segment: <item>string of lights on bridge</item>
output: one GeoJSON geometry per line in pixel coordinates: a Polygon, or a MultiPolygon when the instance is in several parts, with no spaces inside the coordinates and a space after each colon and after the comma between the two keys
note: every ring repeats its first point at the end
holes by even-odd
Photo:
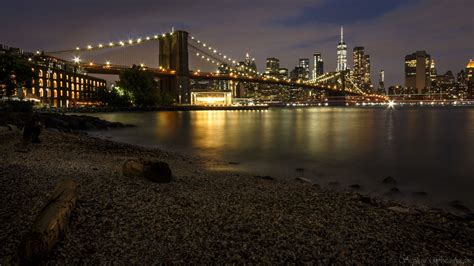
{"type": "MultiPolygon", "coordinates": [[[[238,78],[242,76],[251,79],[261,79],[265,81],[270,80],[277,82],[284,82],[290,85],[293,83],[312,86],[319,86],[324,89],[342,91],[343,89],[328,85],[324,83],[328,80],[333,79],[341,73],[330,73],[324,75],[317,80],[307,81],[300,80],[294,81],[287,79],[282,80],[276,77],[264,76],[259,72],[245,65],[240,64],[237,60],[220,51],[220,50],[193,36],[190,36],[190,40],[199,46],[190,45],[199,51],[193,54],[204,61],[225,69],[229,71],[229,76],[238,78]],[[239,71],[243,69],[245,71],[239,71]]],[[[84,47],[77,46],[73,49],[51,52],[47,54],[55,54],[86,51],[91,51],[121,47],[123,48],[159,40],[175,32],[168,32],[166,33],[158,34],[142,37],[132,39],[106,42],[95,45],[90,44],[84,47]]],[[[81,65],[90,67],[95,66],[109,68],[114,65],[108,60],[103,64],[98,64],[91,62],[81,65]]],[[[374,96],[366,93],[356,87],[355,90],[350,89],[346,89],[347,91],[361,94],[365,96],[374,96]]],[[[74,56],[73,62],[77,64],[81,64],[81,60],[79,56],[74,56]]],[[[165,69],[160,66],[156,71],[164,72],[168,72],[172,73],[173,71],[165,69]]],[[[207,75],[199,70],[192,74],[196,76],[203,74],[207,75]]],[[[140,68],[147,68],[144,64],[140,64],[140,68]]],[[[217,69],[216,75],[222,74],[217,69]]]]}

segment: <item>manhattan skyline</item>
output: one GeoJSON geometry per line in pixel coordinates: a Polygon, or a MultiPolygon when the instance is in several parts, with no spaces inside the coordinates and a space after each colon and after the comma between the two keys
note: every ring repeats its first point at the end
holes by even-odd
{"type": "MultiPolygon", "coordinates": [[[[278,1],[278,5],[273,5],[274,1],[262,1],[255,3],[248,1],[231,2],[227,1],[215,2],[207,1],[196,3],[185,1],[117,1],[104,1],[100,3],[84,1],[72,1],[66,4],[51,0],[39,3],[27,1],[8,2],[2,7],[7,12],[0,20],[3,26],[15,21],[14,26],[1,28],[2,43],[28,50],[52,50],[87,44],[91,41],[104,41],[130,38],[167,31],[172,27],[189,31],[206,40],[235,58],[243,58],[246,51],[256,59],[259,71],[263,72],[266,57],[278,57],[283,67],[291,68],[298,64],[298,58],[310,58],[316,52],[321,52],[325,63],[325,71],[336,70],[336,47],[340,37],[340,27],[344,25],[344,39],[350,52],[356,46],[363,46],[371,56],[372,76],[376,78],[379,70],[384,69],[388,85],[403,84],[403,68],[404,56],[417,50],[426,50],[436,60],[438,73],[443,73],[450,69],[455,73],[464,68],[470,58],[474,58],[474,29],[471,15],[474,5],[471,1],[460,0],[452,1],[385,1],[381,4],[368,1],[278,1]],[[27,4],[29,9],[18,12],[27,4]]],[[[348,66],[353,67],[352,57],[349,52],[348,66]]]]}

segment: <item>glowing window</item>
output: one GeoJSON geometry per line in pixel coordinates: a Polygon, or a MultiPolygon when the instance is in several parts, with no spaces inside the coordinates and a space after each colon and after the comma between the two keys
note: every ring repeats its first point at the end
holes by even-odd
{"type": "Polygon", "coordinates": [[[44,86],[43,81],[44,80],[40,78],[38,84],[39,82],[39,87],[43,87],[44,86]]]}
{"type": "Polygon", "coordinates": [[[40,68],[38,75],[39,77],[43,77],[43,72],[40,68]]]}
{"type": "Polygon", "coordinates": [[[43,88],[42,90],[40,87],[39,92],[40,97],[44,97],[44,93],[43,88]]]}

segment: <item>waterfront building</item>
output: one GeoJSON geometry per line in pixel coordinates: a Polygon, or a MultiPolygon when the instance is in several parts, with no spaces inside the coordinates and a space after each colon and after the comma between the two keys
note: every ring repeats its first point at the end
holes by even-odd
{"type": "Polygon", "coordinates": [[[427,88],[431,86],[430,82],[431,64],[431,59],[430,55],[425,52],[427,51],[418,51],[405,57],[405,86],[416,90],[420,94],[427,88]]]}
{"type": "Polygon", "coordinates": [[[280,67],[279,59],[278,59],[274,57],[269,57],[271,58],[267,58],[266,62],[266,66],[265,75],[269,76],[274,77],[278,76],[280,67]]]}
{"type": "Polygon", "coordinates": [[[17,48],[10,48],[2,45],[0,48],[1,53],[14,55],[28,63],[31,67],[33,74],[31,87],[27,88],[25,87],[18,89],[16,93],[19,98],[38,102],[55,107],[66,107],[88,105],[96,104],[95,98],[95,94],[98,89],[105,89],[107,85],[105,80],[90,76],[77,64],[81,59],[76,58],[76,63],[72,63],[61,59],[39,53],[26,53],[17,48]]]}
{"type": "Polygon", "coordinates": [[[230,91],[192,91],[191,94],[191,105],[208,106],[227,106],[232,105],[232,92],[230,91]]]}
{"type": "Polygon", "coordinates": [[[324,72],[324,64],[321,53],[314,53],[313,58],[313,64],[312,79],[314,80],[320,76],[322,76],[324,72]]]}
{"type": "Polygon", "coordinates": [[[471,58],[466,67],[466,76],[467,84],[469,92],[469,97],[472,99],[474,99],[474,60],[472,59],[471,58]]]}
{"type": "Polygon", "coordinates": [[[302,58],[304,59],[299,59],[299,67],[303,68],[304,70],[304,74],[302,79],[307,80],[309,80],[310,76],[310,60],[306,58],[302,58]]]}
{"type": "Polygon", "coordinates": [[[353,61],[354,65],[352,73],[352,77],[356,85],[361,89],[366,92],[372,92],[371,84],[370,69],[370,56],[365,53],[364,47],[355,47],[353,50],[353,61]]]}
{"type": "Polygon", "coordinates": [[[343,37],[343,27],[341,27],[341,38],[339,43],[337,46],[337,67],[336,71],[343,71],[347,70],[347,46],[344,42],[343,37]]]}

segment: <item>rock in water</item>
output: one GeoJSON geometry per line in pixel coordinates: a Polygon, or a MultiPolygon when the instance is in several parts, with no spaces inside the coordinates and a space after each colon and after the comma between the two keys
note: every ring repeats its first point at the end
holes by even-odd
{"type": "Polygon", "coordinates": [[[397,182],[393,177],[390,176],[386,177],[384,180],[383,178],[383,183],[388,184],[396,184],[397,182]]]}
{"type": "Polygon", "coordinates": [[[164,162],[147,160],[139,159],[130,159],[124,163],[123,168],[123,175],[130,177],[143,177],[153,182],[160,183],[167,183],[171,182],[172,178],[172,173],[170,168],[168,164],[164,162]]]}

